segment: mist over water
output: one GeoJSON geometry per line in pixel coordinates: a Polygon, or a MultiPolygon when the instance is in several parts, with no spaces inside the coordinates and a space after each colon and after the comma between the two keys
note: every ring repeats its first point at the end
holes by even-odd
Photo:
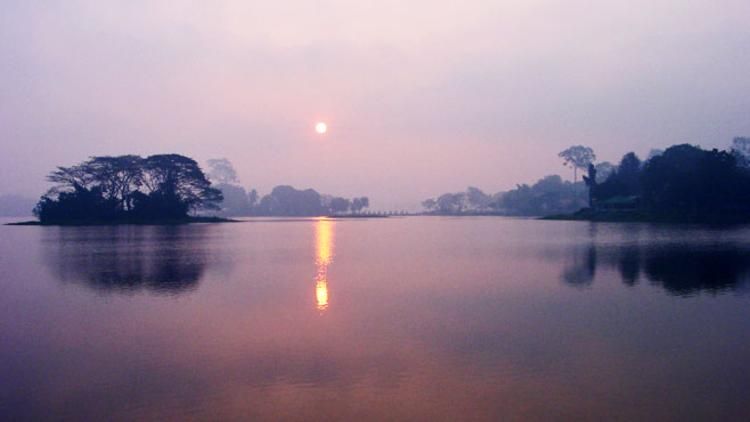
{"type": "Polygon", "coordinates": [[[694,226],[565,222],[475,217],[412,217],[368,220],[297,219],[255,219],[241,224],[93,227],[0,227],[0,339],[0,411],[8,418],[133,419],[237,418],[404,419],[602,419],[614,414],[623,419],[741,419],[748,414],[745,393],[750,387],[750,324],[747,320],[750,228],[708,229],[694,226]]]}
{"type": "Polygon", "coordinates": [[[362,4],[339,0],[322,0],[315,3],[220,0],[204,4],[160,0],[126,2],[5,0],[0,18],[0,123],[5,135],[0,140],[0,194],[16,193],[37,199],[48,187],[43,178],[54,166],[71,164],[93,155],[180,153],[203,163],[210,158],[231,157],[244,186],[266,192],[280,183],[342,196],[367,195],[383,209],[417,209],[422,199],[475,186],[492,193],[565,171],[556,153],[573,143],[591,146],[602,160],[614,161],[630,150],[644,156],[651,149],[684,142],[725,149],[733,137],[750,135],[748,118],[750,57],[745,53],[750,36],[746,22],[750,7],[746,0],[688,1],[681,0],[613,2],[568,1],[412,0],[362,4]],[[319,120],[329,124],[324,137],[313,130],[319,120]]]}

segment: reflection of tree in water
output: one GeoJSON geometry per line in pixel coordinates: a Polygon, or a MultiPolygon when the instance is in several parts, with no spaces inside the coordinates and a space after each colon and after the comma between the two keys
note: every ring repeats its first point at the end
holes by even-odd
{"type": "Polygon", "coordinates": [[[617,267],[624,283],[629,286],[633,286],[638,282],[641,273],[640,254],[639,248],[634,246],[628,246],[620,248],[620,257],[617,262],[617,267]]]}
{"type": "Polygon", "coordinates": [[[706,291],[715,293],[738,288],[744,284],[750,271],[750,254],[741,248],[722,247],[717,249],[664,248],[647,254],[642,263],[642,267],[649,280],[662,286],[673,294],[682,295],[706,291]]]}
{"type": "Polygon", "coordinates": [[[581,249],[579,248],[573,249],[570,261],[563,271],[561,277],[565,282],[573,286],[583,287],[591,284],[595,277],[597,262],[597,253],[595,247],[591,246],[590,247],[581,249]]]}
{"type": "Polygon", "coordinates": [[[44,259],[56,277],[65,282],[80,282],[94,289],[104,291],[133,292],[144,290],[168,294],[180,293],[194,289],[201,278],[206,264],[206,258],[203,246],[206,226],[112,226],[106,227],[72,227],[55,229],[45,232],[44,259]]]}
{"type": "Polygon", "coordinates": [[[687,295],[703,292],[717,293],[729,290],[735,290],[744,286],[750,277],[750,249],[745,245],[732,243],[712,244],[679,244],[645,245],[637,244],[597,246],[593,242],[586,247],[577,246],[569,251],[566,266],[563,271],[561,277],[565,282],[575,286],[587,285],[593,282],[597,266],[602,264],[617,269],[624,284],[631,286],[635,284],[644,276],[654,285],[659,285],[674,295],[687,295]]]}

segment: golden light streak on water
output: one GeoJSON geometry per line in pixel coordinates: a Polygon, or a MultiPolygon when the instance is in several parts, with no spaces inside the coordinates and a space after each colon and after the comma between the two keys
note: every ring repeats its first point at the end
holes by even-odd
{"type": "Polygon", "coordinates": [[[328,267],[331,263],[333,258],[334,234],[333,228],[335,223],[331,220],[327,219],[318,219],[315,225],[316,237],[316,259],[317,273],[315,278],[316,284],[315,290],[316,302],[318,310],[324,311],[328,308],[329,304],[328,279],[327,275],[328,267]]]}

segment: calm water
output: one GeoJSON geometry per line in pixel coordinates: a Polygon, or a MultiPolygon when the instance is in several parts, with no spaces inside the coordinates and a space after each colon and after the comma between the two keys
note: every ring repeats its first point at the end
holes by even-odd
{"type": "Polygon", "coordinates": [[[553,222],[517,219],[412,217],[368,220],[256,221],[238,224],[167,227],[94,227],[84,228],[0,227],[0,419],[313,419],[319,420],[598,419],[745,419],[750,418],[750,229],[717,230],[681,227],[553,222]]]}

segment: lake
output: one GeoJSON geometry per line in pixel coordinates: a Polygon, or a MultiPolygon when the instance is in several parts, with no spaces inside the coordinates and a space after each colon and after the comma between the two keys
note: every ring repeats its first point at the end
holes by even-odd
{"type": "Polygon", "coordinates": [[[750,229],[547,221],[490,217],[406,217],[382,219],[255,219],[239,224],[202,224],[179,226],[45,227],[0,227],[0,419],[147,420],[162,419],[413,420],[702,420],[749,419],[750,378],[750,229]]]}

